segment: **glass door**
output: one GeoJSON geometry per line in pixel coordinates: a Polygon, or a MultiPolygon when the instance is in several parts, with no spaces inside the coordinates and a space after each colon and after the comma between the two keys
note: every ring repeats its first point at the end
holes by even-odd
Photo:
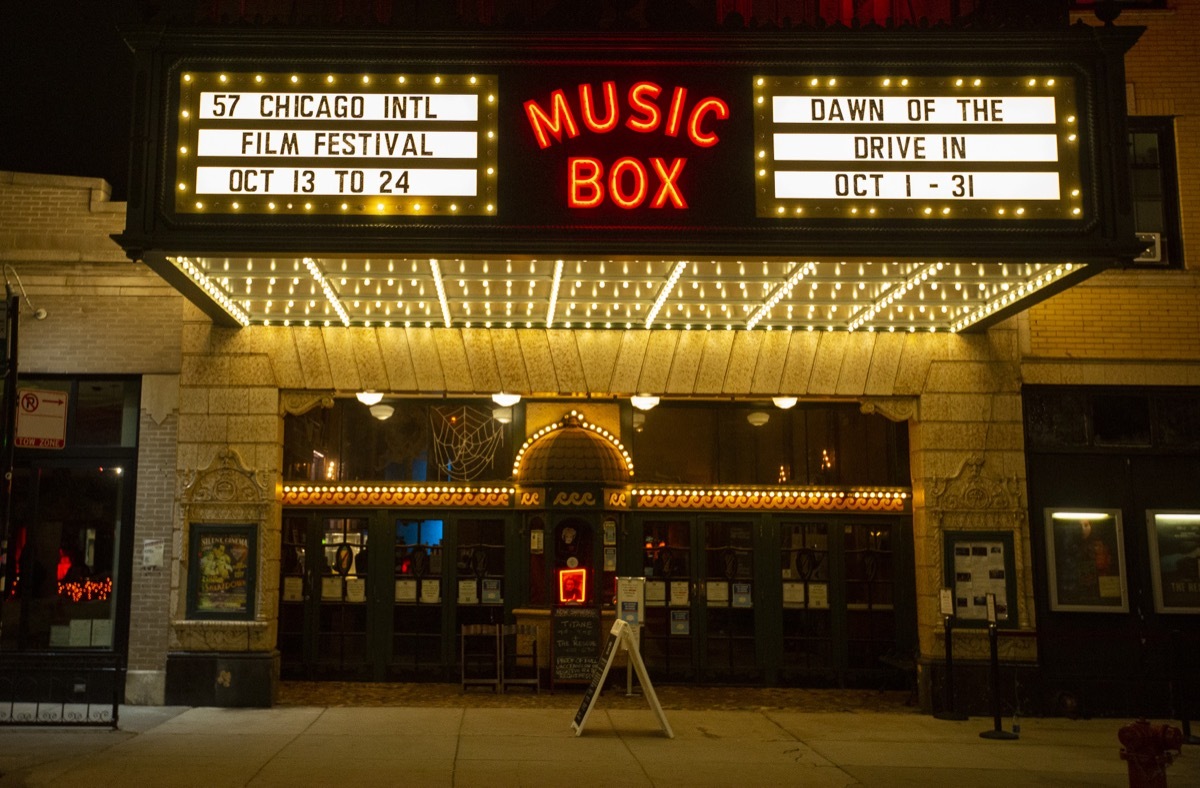
{"type": "Polygon", "coordinates": [[[285,679],[309,679],[314,658],[314,639],[311,633],[315,632],[317,610],[314,601],[314,586],[316,574],[311,566],[310,523],[315,518],[302,514],[285,514],[282,521],[280,577],[280,594],[277,645],[280,652],[281,677],[285,679]]]}
{"type": "Polygon", "coordinates": [[[693,606],[699,623],[701,671],[702,678],[713,681],[753,681],[762,678],[757,659],[755,629],[755,609],[757,598],[754,566],[755,556],[753,534],[753,521],[706,521],[701,524],[698,543],[699,595],[693,606]]]}
{"type": "Polygon", "coordinates": [[[782,637],[781,676],[786,682],[816,675],[828,675],[834,668],[833,632],[830,605],[830,569],[828,527],[826,523],[812,524],[782,523],[779,528],[782,590],[782,637]]]}
{"type": "Polygon", "coordinates": [[[415,519],[393,516],[391,533],[393,537],[391,639],[388,664],[388,676],[395,679],[439,676],[442,670],[443,658],[443,619],[442,610],[445,521],[441,519],[415,519]]]}
{"type": "Polygon", "coordinates": [[[889,523],[845,524],[843,533],[845,577],[847,668],[851,670],[879,670],[881,658],[896,648],[897,637],[894,598],[894,573],[892,529],[889,523]]]}
{"type": "Polygon", "coordinates": [[[690,520],[647,520],[642,523],[642,570],[645,577],[644,598],[644,620],[641,633],[641,651],[650,675],[665,682],[691,681],[696,676],[692,626],[692,590],[695,584],[692,572],[692,534],[694,526],[690,520]]]}
{"type": "Polygon", "coordinates": [[[368,631],[369,615],[367,601],[369,518],[364,516],[348,517],[335,516],[321,519],[319,526],[321,542],[316,556],[320,562],[319,574],[315,669],[320,678],[366,678],[369,674],[368,631]]]}

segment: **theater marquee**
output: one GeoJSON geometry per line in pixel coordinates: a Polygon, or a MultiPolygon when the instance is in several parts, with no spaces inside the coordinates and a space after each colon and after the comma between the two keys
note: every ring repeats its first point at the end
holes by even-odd
{"type": "Polygon", "coordinates": [[[497,77],[488,75],[185,72],[181,75],[174,207],[178,213],[398,215],[496,215],[497,122],[497,77]]]}
{"type": "Polygon", "coordinates": [[[754,80],[757,216],[801,221],[814,219],[1081,220],[1085,214],[1080,172],[1080,125],[1073,78],[1057,76],[1011,77],[910,77],[877,75],[865,77],[759,77],[754,80]]]}

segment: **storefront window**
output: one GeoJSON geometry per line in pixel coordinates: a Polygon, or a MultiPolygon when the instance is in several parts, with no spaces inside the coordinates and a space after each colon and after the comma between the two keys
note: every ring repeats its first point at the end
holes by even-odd
{"type": "Polygon", "coordinates": [[[638,466],[639,481],[696,484],[736,484],[909,485],[907,425],[893,423],[879,416],[860,413],[857,405],[801,405],[786,411],[767,405],[701,405],[663,403],[645,415],[631,443],[638,466]]]}
{"type": "Polygon", "coordinates": [[[375,410],[382,418],[354,399],[338,399],[331,408],[318,408],[298,416],[290,415],[285,418],[284,473],[288,481],[493,481],[511,477],[513,452],[513,424],[497,421],[490,408],[477,401],[384,400],[389,410],[375,410]]]}
{"type": "Polygon", "coordinates": [[[107,649],[118,647],[118,601],[129,588],[122,575],[123,538],[122,528],[133,521],[132,497],[127,487],[136,476],[136,458],[139,387],[137,379],[21,379],[20,389],[61,392],[67,397],[64,445],[60,448],[15,450],[11,509],[0,586],[0,651],[107,649]]]}

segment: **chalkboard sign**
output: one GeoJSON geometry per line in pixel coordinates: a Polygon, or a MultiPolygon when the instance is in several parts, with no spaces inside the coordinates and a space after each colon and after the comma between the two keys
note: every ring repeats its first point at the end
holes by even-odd
{"type": "Polygon", "coordinates": [[[609,671],[619,637],[620,628],[614,627],[607,640],[603,651],[597,663],[593,663],[593,669],[590,683],[583,696],[573,722],[573,727],[576,731],[576,735],[580,734],[586,719],[595,700],[595,696],[609,671]]]}
{"type": "Polygon", "coordinates": [[[559,607],[552,610],[552,683],[585,683],[591,680],[599,648],[600,630],[600,612],[598,608],[578,607],[559,607]]]}
{"type": "Polygon", "coordinates": [[[669,738],[674,738],[674,734],[658,699],[641,656],[637,639],[632,628],[624,620],[615,619],[603,652],[594,668],[590,684],[584,694],[571,726],[574,730],[577,736],[581,735],[601,687],[612,665],[618,643],[622,643],[629,656],[630,663],[637,674],[647,701],[658,717],[663,730],[669,738]]]}

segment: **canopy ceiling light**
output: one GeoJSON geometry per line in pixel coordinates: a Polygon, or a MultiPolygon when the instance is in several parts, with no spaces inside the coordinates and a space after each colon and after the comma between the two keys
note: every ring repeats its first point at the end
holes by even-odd
{"type": "Polygon", "coordinates": [[[373,417],[381,421],[386,420],[392,416],[394,412],[394,407],[387,404],[374,404],[368,409],[373,417]]]}
{"type": "Polygon", "coordinates": [[[643,430],[646,417],[645,413],[641,412],[634,412],[632,415],[632,425],[635,432],[640,432],[643,430]]]}
{"type": "Polygon", "coordinates": [[[356,397],[360,403],[369,406],[373,406],[381,402],[383,398],[383,394],[372,390],[366,390],[368,391],[357,392],[356,397]]]}
{"type": "Polygon", "coordinates": [[[521,399],[521,395],[517,394],[507,393],[502,391],[491,396],[493,402],[498,405],[505,408],[510,408],[518,403],[521,399]]]}
{"type": "Polygon", "coordinates": [[[647,411],[652,409],[660,403],[660,397],[646,394],[639,394],[630,397],[631,404],[640,411],[647,411]]]}
{"type": "Polygon", "coordinates": [[[746,421],[750,422],[750,427],[760,427],[771,420],[771,414],[766,412],[765,410],[756,410],[746,414],[746,421]]]}
{"type": "Polygon", "coordinates": [[[513,413],[511,407],[504,406],[502,407],[496,407],[492,409],[492,417],[498,422],[502,424],[509,424],[512,420],[513,413]]]}
{"type": "Polygon", "coordinates": [[[259,257],[170,257],[160,264],[176,280],[184,276],[192,285],[181,289],[210,315],[224,316],[229,325],[496,328],[516,328],[818,331],[955,332],[987,326],[1097,272],[1101,267],[1072,262],[1048,263],[1032,260],[966,259],[886,260],[851,259],[805,260],[782,258],[681,260],[668,258],[535,259],[530,257],[390,258],[347,256],[287,257],[276,254],[259,257]]]}
{"type": "Polygon", "coordinates": [[[772,400],[776,407],[786,410],[795,406],[798,402],[798,398],[793,396],[777,396],[772,400]]]}

